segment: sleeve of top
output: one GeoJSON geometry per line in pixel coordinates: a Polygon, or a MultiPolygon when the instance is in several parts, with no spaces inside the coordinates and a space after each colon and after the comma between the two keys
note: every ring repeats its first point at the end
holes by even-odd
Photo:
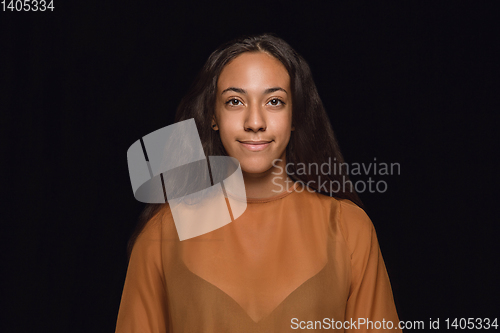
{"type": "Polygon", "coordinates": [[[167,332],[168,315],[165,282],[162,266],[161,249],[161,220],[157,219],[152,219],[147,223],[142,232],[138,237],[135,243],[130,257],[119,310],[115,333],[163,333],[167,332]]]}
{"type": "Polygon", "coordinates": [[[340,223],[351,257],[351,283],[349,297],[347,302],[345,319],[356,324],[345,332],[403,332],[398,328],[399,320],[394,302],[390,281],[380,249],[373,223],[362,209],[348,201],[341,200],[340,223]]]}

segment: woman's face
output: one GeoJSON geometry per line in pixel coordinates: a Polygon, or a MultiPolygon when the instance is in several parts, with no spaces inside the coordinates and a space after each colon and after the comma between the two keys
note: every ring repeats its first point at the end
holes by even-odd
{"type": "Polygon", "coordinates": [[[266,53],[260,52],[246,52],[236,57],[223,68],[218,80],[215,112],[216,118],[212,123],[219,131],[222,142],[229,156],[236,158],[240,162],[242,170],[246,173],[255,174],[263,173],[272,169],[274,160],[279,158],[283,161],[280,165],[285,162],[285,150],[290,138],[292,127],[292,98],[290,88],[290,80],[287,70],[280,61],[266,53]]]}

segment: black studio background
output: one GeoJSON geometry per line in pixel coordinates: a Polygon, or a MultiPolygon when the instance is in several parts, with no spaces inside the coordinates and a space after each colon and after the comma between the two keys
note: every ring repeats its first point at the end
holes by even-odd
{"type": "Polygon", "coordinates": [[[232,2],[223,5],[178,3],[67,2],[55,1],[54,12],[0,12],[0,45],[2,193],[1,309],[0,332],[113,332],[127,268],[126,244],[144,204],[134,200],[127,168],[126,151],[140,137],[172,123],[176,106],[210,53],[220,44],[242,34],[275,32],[307,59],[346,160],[351,163],[400,163],[401,175],[371,177],[388,182],[386,193],[361,193],[367,212],[376,227],[401,321],[439,319],[462,317],[499,317],[498,261],[497,166],[499,31],[498,14],[492,1],[446,2],[385,2],[354,1],[327,5],[316,2],[291,3],[279,1],[262,5],[232,2]]]}

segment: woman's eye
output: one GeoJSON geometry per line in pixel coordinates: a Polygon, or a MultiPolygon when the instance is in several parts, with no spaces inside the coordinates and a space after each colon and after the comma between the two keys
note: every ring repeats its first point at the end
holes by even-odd
{"type": "Polygon", "coordinates": [[[229,100],[225,103],[230,105],[233,106],[237,106],[239,102],[240,103],[242,102],[237,99],[234,98],[229,100]]]}
{"type": "Polygon", "coordinates": [[[273,98],[275,99],[271,99],[268,103],[269,103],[273,106],[278,106],[286,104],[281,100],[277,98],[273,98]]]}

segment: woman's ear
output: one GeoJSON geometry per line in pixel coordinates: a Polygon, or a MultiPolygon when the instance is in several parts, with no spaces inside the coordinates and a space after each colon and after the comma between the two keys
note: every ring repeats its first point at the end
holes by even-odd
{"type": "Polygon", "coordinates": [[[211,124],[212,129],[216,131],[218,130],[218,126],[215,120],[215,116],[214,118],[213,116],[211,124]]]}

